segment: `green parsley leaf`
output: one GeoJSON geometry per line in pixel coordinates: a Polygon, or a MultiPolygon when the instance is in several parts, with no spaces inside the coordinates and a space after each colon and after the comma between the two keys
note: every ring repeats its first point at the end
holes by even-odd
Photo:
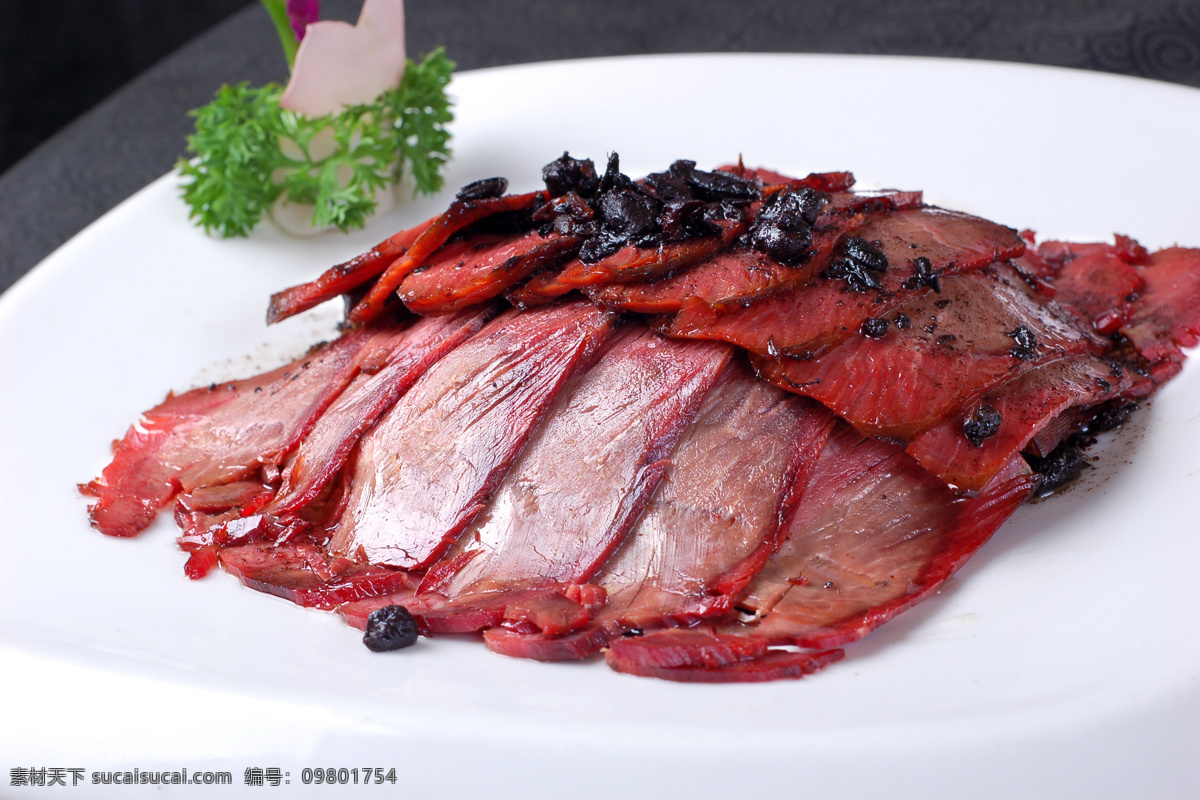
{"type": "Polygon", "coordinates": [[[332,226],[344,231],[364,225],[376,207],[375,192],[400,180],[406,166],[411,172],[417,193],[430,194],[443,187],[442,170],[450,156],[448,124],[454,119],[446,89],[455,66],[439,47],[419,63],[409,60],[400,86],[382,93],[374,102],[347,108],[337,114],[312,119],[278,107],[283,88],[274,83],[256,89],[244,83],[220,88],[211,103],[192,112],[196,120],[195,133],[188,137],[188,149],[195,157],[178,161],[183,198],[190,208],[189,217],[206,230],[226,237],[247,235],[278,198],[314,206],[312,225],[319,228],[332,226]],[[325,156],[330,136],[335,147],[325,156]]]}

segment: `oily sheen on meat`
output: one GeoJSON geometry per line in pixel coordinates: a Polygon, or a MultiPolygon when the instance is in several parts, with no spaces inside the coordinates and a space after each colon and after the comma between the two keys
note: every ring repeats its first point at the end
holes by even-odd
{"type": "Polygon", "coordinates": [[[913,190],[856,191],[847,171],[795,177],[736,164],[707,172],[684,160],[635,181],[612,155],[604,169],[566,154],[544,167],[545,190],[505,195],[506,180],[483,180],[466,187],[444,212],[269,300],[272,323],[344,295],[351,301],[342,335],[269,374],[169,395],[114,444],[112,462],[88,485],[93,526],[109,536],[135,536],[173,501],[188,576],[198,579],[218,565],[253,588],[338,614],[375,634],[392,619],[411,620],[424,635],[475,633],[495,653],[550,662],[598,655],[619,672],[685,682],[748,682],[803,677],[843,658],[846,647],[931,594],[986,543],[1025,499],[1069,479],[1090,437],[1117,424],[1183,366],[1184,349],[1200,342],[1200,251],[1177,246],[1152,253],[1125,235],[1110,244],[1048,241],[963,213],[931,207],[913,190]]]}

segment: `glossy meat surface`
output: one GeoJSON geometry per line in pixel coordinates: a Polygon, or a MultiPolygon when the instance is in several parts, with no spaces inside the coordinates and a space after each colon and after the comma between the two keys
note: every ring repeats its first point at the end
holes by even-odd
{"type": "Polygon", "coordinates": [[[971,410],[961,415],[952,415],[938,425],[919,436],[908,445],[907,452],[933,474],[962,492],[976,494],[1042,431],[1059,419],[1068,409],[1093,406],[1118,398],[1129,400],[1145,396],[1153,390],[1154,384],[1117,363],[1091,356],[1054,363],[1032,371],[992,391],[978,401],[997,411],[1001,421],[996,431],[975,445],[964,432],[964,423],[971,410]]]}
{"type": "Polygon", "coordinates": [[[374,336],[366,332],[342,338],[290,364],[255,378],[195,389],[181,395],[174,395],[145,414],[114,447],[113,459],[98,478],[80,489],[98,500],[89,510],[93,526],[108,535],[132,536],[144,529],[176,494],[196,487],[236,481],[265,465],[276,467],[356,373],[355,358],[374,336]]]}
{"type": "Polygon", "coordinates": [[[477,312],[447,317],[423,319],[411,325],[386,353],[380,353],[381,362],[372,370],[361,372],[317,421],[283,471],[283,483],[267,512],[277,516],[293,511],[314,500],[342,468],[355,445],[430,366],[479,330],[491,316],[491,312],[477,312]]]}
{"type": "Polygon", "coordinates": [[[424,567],[440,556],[478,512],[565,382],[611,332],[612,316],[588,304],[575,303],[524,313],[509,312],[430,368],[360,443],[351,477],[351,496],[330,545],[332,552],[366,558],[375,563],[411,569],[424,567]]]}
{"type": "Polygon", "coordinates": [[[728,610],[732,598],[758,570],[777,543],[783,521],[789,516],[827,439],[833,416],[815,404],[790,397],[740,372],[713,392],[676,453],[666,480],[637,527],[595,580],[610,595],[605,615],[627,628],[660,628],[665,620],[683,620],[728,610]]]}
{"type": "Polygon", "coordinates": [[[928,282],[914,282],[916,258],[927,258],[931,272],[944,276],[968,272],[1020,254],[1025,247],[1014,231],[977,217],[926,207],[901,210],[869,219],[857,234],[876,245],[888,257],[888,270],[880,277],[881,289],[862,292],[852,291],[843,281],[819,276],[800,286],[768,296],[743,307],[720,312],[705,302],[687,301],[676,315],[656,325],[665,335],[723,340],[763,355],[789,355],[811,357],[857,333],[866,319],[881,317],[916,298],[934,291],[928,282]]]}
{"type": "Polygon", "coordinates": [[[738,606],[756,614],[753,634],[775,642],[818,648],[837,646],[857,639],[930,593],[980,547],[1028,495],[1036,482],[1025,463],[1015,458],[977,499],[960,498],[895,445],[864,437],[843,424],[834,432],[780,547],[739,599],[738,606]]]}
{"type": "Polygon", "coordinates": [[[553,234],[543,237],[537,230],[521,234],[474,236],[446,245],[420,270],[409,275],[398,288],[398,296],[411,311],[421,314],[445,314],[474,306],[496,297],[537,271],[556,268],[576,253],[583,241],[578,237],[553,234]]]}
{"type": "Polygon", "coordinates": [[[598,363],[565,392],[493,496],[489,508],[475,521],[446,560],[463,564],[436,589],[450,598],[587,581],[625,536],[658,486],[677,441],[731,355],[726,346],[666,340],[640,325],[627,328],[603,353],[598,363]]]}
{"type": "Polygon", "coordinates": [[[928,295],[896,311],[883,337],[873,338],[860,333],[811,361],[757,356],[751,358],[761,376],[778,386],[817,399],[864,433],[908,441],[991,388],[1040,365],[1070,356],[1102,351],[1102,344],[1062,311],[1043,302],[1007,265],[994,265],[983,270],[946,279],[940,295],[928,295]],[[1022,345],[1016,334],[1022,329],[1033,336],[1022,345]],[[901,330],[895,321],[903,313],[910,322],[901,330]]]}

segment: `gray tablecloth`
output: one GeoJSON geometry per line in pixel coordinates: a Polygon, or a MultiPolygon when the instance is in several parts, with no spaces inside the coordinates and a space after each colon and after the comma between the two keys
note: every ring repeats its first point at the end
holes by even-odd
{"type": "MultiPolygon", "coordinates": [[[[608,0],[407,0],[408,49],[414,55],[443,44],[462,69],[570,58],[646,53],[723,52],[801,52],[923,55],[1025,62],[1129,74],[1200,87],[1200,4],[1189,0],[1070,0],[1063,2],[1001,0],[608,0]]],[[[150,69],[0,176],[0,292],[7,288],[61,244],[130,194],[170,169],[183,150],[191,122],[185,111],[205,103],[222,82],[285,80],[287,70],[266,13],[254,3],[150,69]]],[[[325,17],[352,18],[361,4],[355,0],[323,0],[325,17]]]]}

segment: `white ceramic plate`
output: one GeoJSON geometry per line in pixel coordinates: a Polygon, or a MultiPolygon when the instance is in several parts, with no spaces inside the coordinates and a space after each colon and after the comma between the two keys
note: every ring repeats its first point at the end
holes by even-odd
{"type": "MultiPolygon", "coordinates": [[[[615,674],[599,663],[546,665],[503,658],[468,640],[440,639],[397,654],[371,655],[337,618],[245,589],[226,574],[188,582],[169,518],[135,540],[106,539],[90,530],[75,484],[98,474],[113,439],[168,390],[246,374],[280,363],[330,331],[337,309],[316,312],[269,330],[261,323],[268,293],[305,279],[443,206],[446,198],[411,203],[360,234],[293,241],[265,227],[245,241],[212,240],[189,226],[170,177],[148,187],[72,240],[0,299],[0,510],[0,769],[72,766],[86,771],[176,769],[230,771],[237,792],[248,768],[281,768],[297,796],[304,767],[396,767],[399,790],[418,796],[716,796],[1067,797],[1200,797],[1200,652],[1199,619],[1200,369],[1192,363],[1114,443],[1083,488],[1022,510],[943,592],[848,650],[848,659],[807,680],[759,685],[683,686],[615,674]]],[[[956,61],[853,57],[697,56],[584,61],[475,72],[455,78],[459,116],[448,186],[505,174],[519,191],[537,186],[541,165],[567,150],[599,161],[616,149],[627,172],[639,175],[686,156],[708,168],[737,158],[794,173],[849,167],[865,185],[923,188],[929,201],[1062,238],[1095,239],[1124,231],[1153,248],[1179,242],[1199,247],[1200,93],[1186,88],[1079,72],[956,61]]],[[[134,796],[135,790],[91,785],[78,796],[134,796]]],[[[347,796],[326,786],[310,786],[312,795],[347,796]]]]}

